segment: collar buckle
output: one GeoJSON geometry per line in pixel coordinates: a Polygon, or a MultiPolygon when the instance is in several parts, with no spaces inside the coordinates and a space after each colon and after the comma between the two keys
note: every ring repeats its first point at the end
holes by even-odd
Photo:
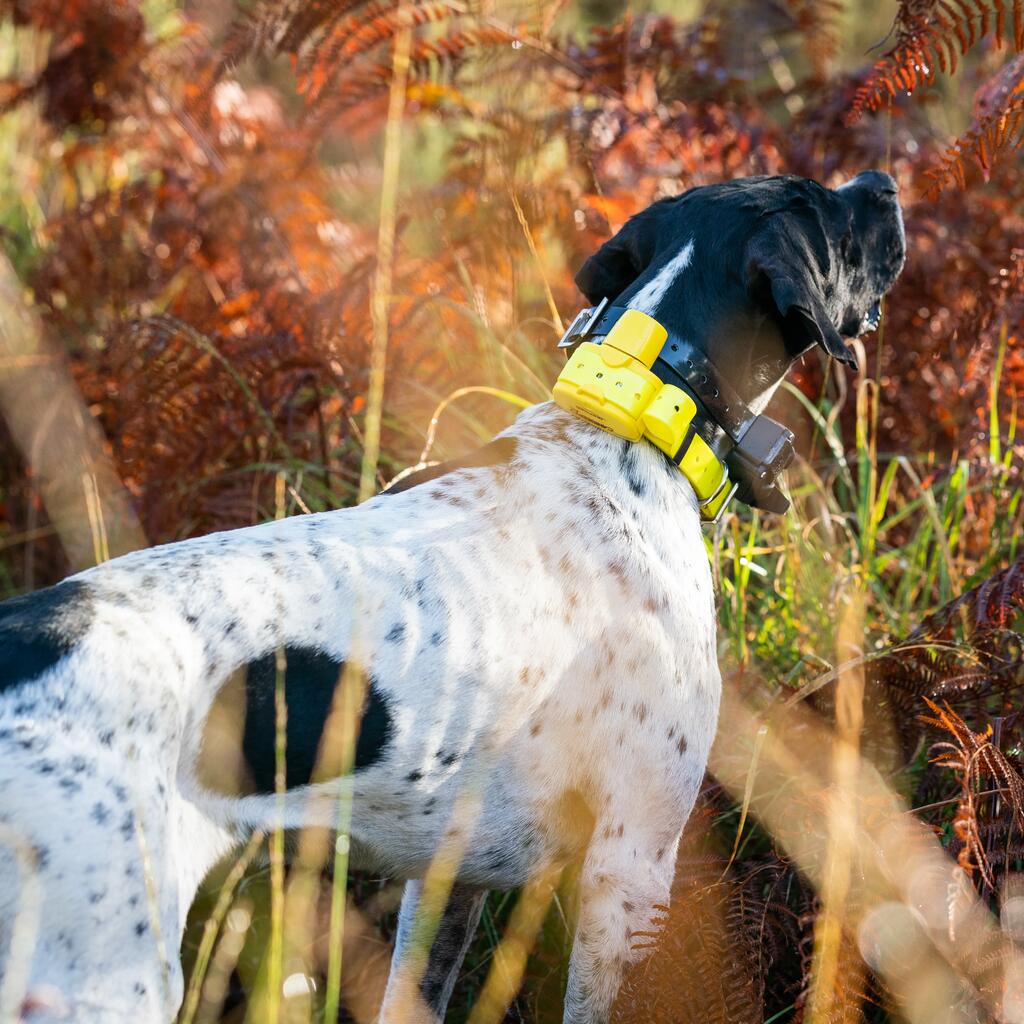
{"type": "Polygon", "coordinates": [[[714,494],[699,506],[702,524],[706,526],[716,526],[722,518],[726,509],[737,491],[740,484],[730,481],[727,472],[714,494]]]}
{"type": "Polygon", "coordinates": [[[567,349],[571,350],[585,340],[609,304],[609,300],[606,296],[595,306],[581,310],[566,329],[558,343],[558,348],[563,350],[567,349]]]}

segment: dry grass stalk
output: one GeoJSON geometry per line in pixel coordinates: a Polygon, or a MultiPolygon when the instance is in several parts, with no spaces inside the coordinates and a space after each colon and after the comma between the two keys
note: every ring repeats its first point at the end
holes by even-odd
{"type": "Polygon", "coordinates": [[[403,962],[396,967],[393,1011],[396,1020],[418,1020],[427,1010],[418,989],[427,966],[430,951],[467,846],[472,841],[474,826],[481,808],[481,794],[473,790],[464,790],[457,797],[443,838],[423,879],[421,892],[403,962]]]}
{"type": "Polygon", "coordinates": [[[38,855],[34,846],[8,824],[0,823],[0,855],[12,855],[16,861],[19,892],[18,909],[9,931],[4,973],[0,990],[0,1021],[5,1023],[19,1019],[37,934],[43,894],[38,871],[38,855]]]}
{"type": "Polygon", "coordinates": [[[469,1024],[501,1024],[513,1000],[521,987],[527,966],[527,961],[555,894],[562,871],[556,868],[543,873],[526,884],[520,895],[504,936],[495,950],[486,981],[469,1017],[469,1024]]]}
{"type": "MultiPolygon", "coordinates": [[[[840,957],[846,925],[852,873],[856,866],[858,823],[858,777],[860,773],[860,735],[863,725],[864,674],[862,665],[852,661],[851,667],[841,673],[836,686],[835,735],[832,744],[832,785],[826,794],[828,823],[827,845],[821,892],[822,909],[815,926],[815,945],[811,984],[811,999],[808,1017],[810,1024],[827,1024],[836,1019],[845,1019],[845,1008],[841,1005],[848,995],[839,988],[840,957]]],[[[864,632],[863,596],[858,587],[849,597],[839,627],[838,662],[848,663],[861,655],[864,632]]]]}
{"type": "MultiPolygon", "coordinates": [[[[331,813],[325,816],[333,819],[333,829],[321,828],[304,837],[299,852],[299,868],[307,872],[310,885],[315,884],[333,851],[328,938],[329,948],[325,1006],[325,1019],[335,1019],[339,1010],[344,964],[346,913],[346,888],[350,842],[349,832],[352,806],[352,772],[362,712],[369,683],[365,673],[351,660],[341,669],[341,677],[336,688],[313,775],[315,782],[325,783],[332,779],[338,788],[337,798],[326,797],[331,813]]],[[[326,799],[315,794],[310,799],[323,803],[326,799]]]]}
{"type": "Polygon", "coordinates": [[[197,1024],[214,1024],[219,1020],[231,974],[238,963],[245,944],[246,937],[253,920],[253,903],[247,896],[238,900],[225,917],[225,923],[204,982],[199,1007],[195,1019],[197,1024]]]}
{"type": "Polygon", "coordinates": [[[136,805],[133,815],[145,889],[149,922],[154,938],[155,952],[159,962],[162,1000],[164,1007],[171,1009],[170,963],[161,920],[161,914],[153,863],[146,834],[141,805],[136,805]]]}
{"type": "Polygon", "coordinates": [[[246,846],[238,857],[219,890],[216,904],[205,923],[202,938],[181,1011],[178,1017],[178,1024],[194,1024],[218,932],[232,904],[237,887],[266,837],[258,831],[252,834],[246,846]]]}
{"type": "Polygon", "coordinates": [[[364,434],[363,454],[358,498],[362,502],[376,492],[387,354],[389,305],[391,301],[398,183],[401,151],[401,133],[412,36],[411,25],[406,24],[395,36],[384,149],[376,271],[371,299],[372,343],[364,434]]]}
{"type": "MultiPolygon", "coordinates": [[[[849,873],[842,930],[854,936],[869,966],[885,983],[901,1013],[913,1024],[966,1020],[964,1007],[975,1000],[991,1015],[998,1015],[1002,986],[994,973],[992,952],[1002,948],[1003,940],[997,922],[966,885],[952,905],[949,901],[950,861],[933,834],[906,812],[900,799],[867,760],[861,759],[847,788],[857,805],[851,816],[860,824],[844,858],[857,869],[849,873]],[[949,930],[952,915],[956,917],[955,940],[951,940],[949,930]]],[[[820,892],[828,892],[827,874],[834,862],[831,818],[794,814],[794,808],[828,808],[835,770],[831,731],[806,708],[772,714],[754,786],[751,809],[820,892]]],[[[729,743],[719,742],[712,753],[711,767],[718,779],[736,796],[744,790],[751,751],[763,720],[727,682],[719,737],[730,737],[729,743]]]]}

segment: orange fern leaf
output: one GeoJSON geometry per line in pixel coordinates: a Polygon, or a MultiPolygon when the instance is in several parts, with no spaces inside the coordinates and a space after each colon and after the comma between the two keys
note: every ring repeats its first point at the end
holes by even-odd
{"type": "Polygon", "coordinates": [[[953,825],[955,834],[963,845],[957,861],[969,876],[977,869],[991,889],[995,887],[978,820],[978,796],[986,782],[999,792],[1011,811],[1015,826],[1020,830],[1024,815],[1024,780],[1014,766],[993,742],[993,731],[990,725],[981,733],[974,732],[948,704],[941,706],[926,697],[925,702],[932,714],[919,716],[922,722],[942,730],[951,736],[951,740],[935,744],[933,762],[952,770],[956,775],[961,791],[953,825]]]}
{"type": "Polygon", "coordinates": [[[974,117],[970,128],[948,147],[939,163],[925,173],[928,179],[927,197],[934,200],[950,183],[964,188],[967,178],[967,167],[973,160],[987,181],[994,162],[1002,152],[1019,148],[1024,141],[1024,53],[1010,61],[977,90],[974,105],[974,117]]]}
{"type": "Polygon", "coordinates": [[[991,35],[998,46],[1009,45],[1016,51],[1024,50],[1024,0],[902,0],[894,25],[895,40],[893,46],[874,64],[865,81],[855,94],[846,118],[848,124],[854,122],[867,110],[874,110],[900,90],[910,92],[933,81],[938,71],[947,74],[954,74],[959,60],[983,38],[991,35]],[[1013,37],[1007,31],[1007,11],[1013,14],[1013,37]]]}

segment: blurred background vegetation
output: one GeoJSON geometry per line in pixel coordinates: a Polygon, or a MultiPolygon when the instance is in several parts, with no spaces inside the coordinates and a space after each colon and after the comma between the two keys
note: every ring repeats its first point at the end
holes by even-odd
{"type": "MultiPolygon", "coordinates": [[[[855,377],[809,353],[771,410],[799,436],[791,513],[775,519],[736,507],[707,539],[721,598],[721,655],[730,684],[761,708],[797,700],[832,722],[838,683],[853,670],[864,693],[854,741],[944,843],[951,865],[999,917],[1020,870],[1022,568],[1018,394],[1024,381],[1024,191],[1018,147],[1024,116],[1024,11],[1019,0],[695,0],[677,3],[334,0],[176,3],[163,0],[3,0],[0,4],[0,275],[40,329],[39,351],[5,353],[0,372],[12,389],[41,362],[73,381],[148,544],[259,522],[284,512],[340,508],[357,500],[367,426],[375,417],[370,351],[386,346],[378,485],[413,463],[463,453],[507,424],[517,411],[497,391],[542,402],[560,365],[553,344],[582,301],[571,280],[581,261],[631,214],[661,196],[736,176],[793,172],[833,186],[865,168],[888,169],[900,181],[910,256],[855,377]],[[402,37],[410,45],[408,76],[396,86],[394,53],[402,37]],[[937,741],[961,754],[936,762],[937,741]]],[[[838,1021],[915,1019],[847,927],[827,1006],[813,991],[822,959],[822,896],[737,794],[710,775],[680,858],[678,892],[657,951],[633,980],[619,1016],[629,1021],[838,1021]]],[[[38,463],[14,428],[0,447],[0,590],[11,595],[58,580],[76,565],[61,540],[38,463]]],[[[558,1020],[569,924],[552,910],[536,943],[508,1020],[558,1020]]],[[[464,1020],[479,991],[515,897],[493,897],[450,1018],[464,1020]]],[[[352,889],[372,944],[386,952],[396,889],[362,878],[352,889]]],[[[260,918],[225,992],[224,1019],[242,1020],[261,956],[260,918]]],[[[975,976],[959,1019],[1015,1019],[975,976]]],[[[60,394],[34,406],[34,442],[45,448],[60,394]]],[[[191,957],[216,892],[211,888],[185,944],[191,957]]],[[[240,886],[257,907],[267,876],[253,871],[240,886]]],[[[821,807],[793,807],[809,829],[826,827],[821,807]]],[[[354,996],[344,1012],[368,1020],[354,996]]]]}

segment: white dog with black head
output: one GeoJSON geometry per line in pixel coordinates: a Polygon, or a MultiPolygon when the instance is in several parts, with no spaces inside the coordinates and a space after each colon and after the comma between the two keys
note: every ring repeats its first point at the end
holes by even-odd
{"type": "MultiPolygon", "coordinates": [[[[191,901],[208,870],[254,830],[275,827],[275,690],[283,683],[287,707],[284,826],[334,825],[340,787],[352,795],[352,862],[408,880],[383,1020],[440,1021],[488,889],[514,887],[552,866],[582,856],[581,905],[564,1009],[565,1022],[606,1022],[639,933],[669,893],[677,843],[703,777],[719,705],[714,600],[695,493],[684,475],[653,445],[623,441],[546,403],[527,410],[493,442],[465,460],[425,471],[354,509],[298,517],[133,553],[0,607],[0,840],[0,945],[7,1016],[39,1024],[161,1024],[173,1017],[183,994],[176,954],[191,901]],[[411,1010],[402,1008],[407,944],[425,870],[446,838],[461,851],[454,885],[411,1010]],[[326,722],[346,687],[358,687],[363,717],[351,773],[341,778],[318,775],[326,722]],[[237,714],[234,750],[209,725],[225,708],[237,714]],[[28,935],[19,908],[35,893],[36,920],[28,935]],[[206,762],[234,765],[228,786],[206,762]]],[[[903,228],[893,180],[867,171],[833,192],[803,179],[769,176],[698,188],[639,213],[585,264],[577,280],[588,299],[643,310],[706,357],[731,392],[758,413],[793,361],[816,344],[841,361],[854,361],[843,341],[869,329],[904,260],[903,228]]]]}

